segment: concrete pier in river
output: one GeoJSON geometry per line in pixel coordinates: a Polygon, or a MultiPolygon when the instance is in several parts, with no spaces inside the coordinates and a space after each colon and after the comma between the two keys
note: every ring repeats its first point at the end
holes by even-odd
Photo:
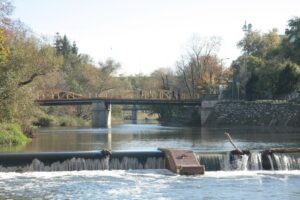
{"type": "Polygon", "coordinates": [[[98,128],[99,127],[103,127],[107,128],[111,127],[111,104],[106,104],[103,102],[97,102],[92,104],[92,127],[98,128]]]}

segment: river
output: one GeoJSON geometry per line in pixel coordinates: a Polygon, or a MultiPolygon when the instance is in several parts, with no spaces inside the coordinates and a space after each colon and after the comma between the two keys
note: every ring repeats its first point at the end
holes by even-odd
{"type": "Polygon", "coordinates": [[[238,147],[242,149],[258,150],[262,150],[270,148],[285,147],[300,147],[300,129],[270,128],[249,127],[213,128],[187,127],[176,127],[162,126],[158,124],[122,124],[115,125],[110,129],[74,128],[42,128],[38,130],[37,137],[31,143],[24,147],[13,148],[9,149],[5,148],[1,151],[8,151],[35,152],[48,151],[52,152],[61,151],[80,151],[99,150],[110,147],[114,150],[155,150],[159,147],[168,147],[189,148],[197,152],[206,151],[229,151],[233,148],[227,139],[224,134],[224,130],[228,131],[231,135],[238,147]]]}
{"type": "MultiPolygon", "coordinates": [[[[118,170],[50,172],[0,173],[0,199],[268,199],[300,199],[300,170],[280,170],[276,171],[252,170],[207,171],[204,176],[181,176],[175,175],[164,169],[156,169],[152,170],[118,170]]],[[[245,127],[223,128],[169,127],[156,124],[122,124],[114,126],[110,129],[74,128],[43,128],[38,130],[37,137],[27,146],[15,148],[3,148],[2,151],[11,152],[93,151],[108,148],[116,151],[125,150],[139,151],[146,150],[155,150],[159,147],[175,147],[192,149],[199,154],[204,153],[226,152],[232,150],[232,146],[224,135],[224,129],[229,132],[237,145],[242,149],[259,150],[278,147],[300,147],[300,129],[278,129],[245,127]]]]}

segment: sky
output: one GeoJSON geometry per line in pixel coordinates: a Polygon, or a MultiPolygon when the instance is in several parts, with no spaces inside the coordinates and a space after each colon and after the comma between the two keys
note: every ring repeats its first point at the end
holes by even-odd
{"type": "Polygon", "coordinates": [[[15,10],[12,18],[19,19],[32,29],[37,35],[51,39],[57,31],[62,35],[66,34],[71,41],[76,41],[80,53],[89,54],[95,63],[111,58],[121,63],[122,68],[119,73],[128,75],[141,73],[148,74],[159,68],[168,67],[175,69],[175,63],[186,51],[187,43],[194,34],[204,38],[214,36],[222,37],[222,44],[218,55],[220,59],[224,59],[225,66],[229,66],[232,60],[236,59],[241,53],[236,44],[243,36],[242,27],[246,21],[253,25],[253,29],[266,32],[274,28],[278,29],[280,34],[284,34],[289,19],[296,16],[300,16],[300,0],[294,0],[178,0],[12,0],[15,10]]]}

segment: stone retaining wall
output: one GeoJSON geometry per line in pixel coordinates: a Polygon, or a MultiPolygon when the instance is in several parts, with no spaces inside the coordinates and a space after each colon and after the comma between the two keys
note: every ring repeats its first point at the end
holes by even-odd
{"type": "Polygon", "coordinates": [[[241,126],[239,125],[262,126],[289,126],[300,127],[300,104],[294,104],[283,102],[270,101],[264,102],[252,102],[241,101],[237,102],[218,102],[212,110],[204,125],[205,126],[211,126],[234,125],[241,126]]]}

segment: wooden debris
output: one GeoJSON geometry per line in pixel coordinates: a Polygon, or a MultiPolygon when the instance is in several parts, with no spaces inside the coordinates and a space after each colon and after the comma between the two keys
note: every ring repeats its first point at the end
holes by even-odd
{"type": "Polygon", "coordinates": [[[262,154],[266,154],[281,153],[295,153],[299,152],[300,154],[300,148],[273,148],[266,150],[262,151],[262,154]]]}
{"type": "Polygon", "coordinates": [[[230,135],[230,134],[225,131],[224,133],[228,138],[230,142],[238,153],[240,154],[244,154],[243,151],[238,148],[234,143],[230,135]]]}

